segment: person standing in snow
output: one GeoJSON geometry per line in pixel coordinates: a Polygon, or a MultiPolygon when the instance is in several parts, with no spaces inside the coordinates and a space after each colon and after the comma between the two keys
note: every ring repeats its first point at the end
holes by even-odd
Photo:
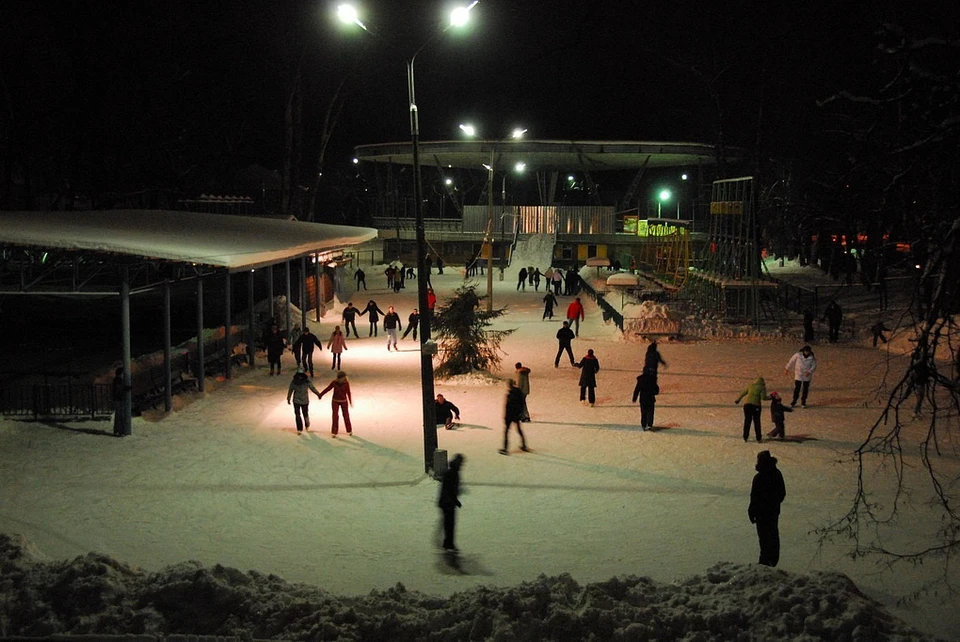
{"type": "Polygon", "coordinates": [[[891,331],[884,324],[882,320],[880,320],[870,328],[873,338],[873,347],[877,347],[879,339],[882,343],[887,343],[887,339],[884,333],[891,331]]]}
{"type": "Polygon", "coordinates": [[[355,271],[354,277],[357,283],[356,291],[359,291],[362,287],[365,291],[367,288],[365,281],[365,272],[359,268],[355,271]]]}
{"type": "Polygon", "coordinates": [[[780,552],[780,544],[778,524],[781,504],[786,494],[783,476],[776,466],[778,460],[771,455],[770,451],[761,451],[757,456],[757,462],[755,468],[757,472],[753,479],[748,510],[749,521],[756,525],[760,549],[759,564],[774,567],[778,564],[780,552]]]}
{"type": "Polygon", "coordinates": [[[281,357],[286,345],[286,340],[284,336],[280,331],[278,325],[273,324],[263,340],[266,347],[268,361],[270,368],[270,375],[274,375],[274,370],[276,370],[276,375],[281,375],[281,357]]]}
{"type": "Polygon", "coordinates": [[[341,359],[342,351],[347,350],[345,336],[338,324],[332,333],[328,342],[327,349],[332,353],[332,370],[337,370],[341,368],[341,359]]]}
{"type": "Polygon", "coordinates": [[[654,420],[656,397],[660,392],[655,371],[648,368],[644,368],[643,373],[637,377],[637,382],[633,394],[632,401],[636,403],[639,399],[641,426],[642,430],[645,431],[654,427],[654,420]]]}
{"type": "Polygon", "coordinates": [[[448,431],[454,428],[454,418],[459,421],[460,417],[459,408],[451,402],[445,399],[444,395],[438,394],[435,400],[435,420],[438,425],[442,424],[448,431]]]}
{"type": "Polygon", "coordinates": [[[792,412],[792,408],[784,405],[780,396],[776,391],[770,392],[770,405],[771,419],[774,425],[774,429],[767,436],[773,438],[779,437],[781,439],[785,439],[785,412],[792,412]]]}
{"type": "Polygon", "coordinates": [[[400,318],[393,306],[389,306],[387,314],[384,317],[384,327],[388,338],[387,345],[388,352],[392,346],[395,351],[398,351],[397,342],[397,336],[398,330],[402,330],[402,326],[400,318]]]}
{"type": "Polygon", "coordinates": [[[557,268],[553,271],[552,278],[552,282],[554,290],[555,295],[559,296],[561,294],[561,290],[563,282],[563,274],[561,268],[557,268]]]}
{"type": "Polygon", "coordinates": [[[114,420],[113,431],[115,436],[123,437],[130,434],[125,425],[125,401],[126,395],[133,387],[125,384],[124,377],[124,369],[122,366],[115,369],[115,376],[112,382],[112,398],[114,406],[114,420]]]}
{"type": "Polygon", "coordinates": [[[571,366],[575,365],[575,361],[572,350],[572,341],[575,337],[574,333],[569,327],[569,322],[564,321],[562,326],[555,335],[558,341],[558,351],[555,360],[555,368],[558,368],[561,355],[565,350],[569,357],[571,366]]]}
{"type": "Polygon", "coordinates": [[[355,319],[360,310],[353,306],[352,302],[348,302],[342,313],[342,321],[344,325],[345,332],[345,336],[349,338],[351,327],[352,327],[355,338],[360,338],[355,324],[355,319]]]}
{"type": "Polygon", "coordinates": [[[575,296],[579,290],[579,275],[576,268],[567,271],[565,275],[564,294],[570,296],[575,296]]]}
{"type": "Polygon", "coordinates": [[[814,325],[815,317],[813,311],[809,309],[804,309],[803,314],[804,342],[808,343],[813,342],[815,334],[814,329],[814,325]]]}
{"type": "Polygon", "coordinates": [[[535,291],[539,291],[539,286],[541,282],[542,273],[540,272],[539,268],[535,268],[533,275],[533,282],[535,291]]]}
{"type": "Polygon", "coordinates": [[[437,297],[432,287],[427,287],[427,315],[428,320],[432,320],[437,299],[437,297]]]}
{"type": "Polygon", "coordinates": [[[509,434],[511,425],[515,424],[521,439],[521,450],[525,452],[529,452],[521,426],[522,419],[524,408],[524,397],[522,392],[517,388],[514,379],[508,380],[508,392],[505,407],[505,427],[503,448],[498,451],[500,454],[509,455],[509,434]]]}
{"type": "Polygon", "coordinates": [[[523,413],[521,419],[522,422],[530,422],[530,417],[527,404],[527,398],[530,393],[530,385],[529,376],[531,371],[529,367],[524,367],[520,361],[515,364],[516,372],[516,376],[517,388],[524,394],[524,402],[523,413]]]}
{"type": "Polygon", "coordinates": [[[313,356],[314,348],[319,347],[322,351],[322,342],[311,332],[309,327],[305,326],[303,332],[294,343],[293,350],[298,363],[301,364],[305,372],[308,372],[311,379],[314,375],[313,356]]]}
{"type": "Polygon", "coordinates": [[[525,292],[528,273],[526,267],[521,267],[518,276],[518,283],[516,289],[517,291],[521,290],[521,286],[525,292]]]}
{"type": "Polygon", "coordinates": [[[757,443],[762,442],[761,421],[762,400],[767,396],[765,382],[762,376],[758,376],[756,380],[740,393],[740,394],[734,403],[739,404],[742,399],[746,398],[743,408],[744,419],[743,426],[743,438],[744,442],[748,442],[751,423],[753,424],[757,443]]]}
{"type": "Polygon", "coordinates": [[[443,269],[445,266],[445,264],[442,258],[443,257],[438,256],[437,259],[436,265],[438,270],[438,275],[442,275],[443,273],[443,269]]]}
{"type": "Polygon", "coordinates": [[[581,403],[588,402],[590,407],[595,406],[596,373],[600,370],[599,362],[594,355],[593,349],[589,349],[580,362],[574,364],[576,367],[581,369],[579,384],[580,388],[580,399],[581,403]]]}
{"type": "Polygon", "coordinates": [[[419,313],[417,308],[414,308],[410,315],[408,317],[408,326],[401,337],[401,339],[405,339],[412,331],[412,338],[416,342],[419,323],[419,313]]]}
{"type": "Polygon", "coordinates": [[[369,322],[369,332],[368,336],[376,337],[378,333],[378,326],[380,318],[384,313],[378,306],[374,300],[370,300],[363,311],[360,312],[360,317],[369,314],[368,320],[369,322]]]}
{"type": "Polygon", "coordinates": [[[352,428],[348,406],[352,407],[352,396],[349,382],[347,378],[347,374],[342,370],[338,372],[336,377],[325,389],[318,394],[321,399],[328,391],[332,391],[331,407],[332,409],[332,437],[337,437],[339,429],[339,414],[342,413],[346,432],[348,435],[352,434],[352,428]]]}
{"type": "Polygon", "coordinates": [[[309,407],[309,390],[318,396],[318,399],[322,396],[313,385],[302,368],[298,368],[291,381],[288,389],[287,398],[288,405],[293,403],[298,434],[302,433],[305,426],[308,431],[310,426],[309,407]]]}
{"type": "Polygon", "coordinates": [[[460,487],[460,471],[465,460],[463,454],[457,454],[453,458],[443,476],[438,501],[438,506],[442,512],[442,518],[444,537],[442,544],[442,549],[454,552],[459,551],[455,545],[455,532],[456,510],[462,506],[459,499],[460,487]]]}
{"type": "Polygon", "coordinates": [[[831,300],[827,306],[822,320],[827,320],[829,329],[829,341],[834,344],[838,339],[843,317],[842,309],[835,300],[831,300]]]}
{"type": "Polygon", "coordinates": [[[554,307],[559,304],[554,294],[548,286],[543,300],[545,304],[542,320],[548,318],[552,320],[554,316],[554,307]]]}
{"type": "Polygon", "coordinates": [[[790,406],[794,407],[800,398],[801,407],[806,407],[810,384],[817,365],[817,361],[810,346],[806,345],[789,359],[783,371],[788,375],[792,369],[794,376],[794,388],[793,397],[790,406]]]}
{"type": "Polygon", "coordinates": [[[585,320],[585,310],[578,296],[574,301],[570,303],[567,309],[566,316],[570,326],[575,328],[574,331],[575,336],[579,337],[579,327],[581,320],[585,320]]]}
{"type": "Polygon", "coordinates": [[[656,340],[653,340],[646,350],[643,369],[646,370],[651,370],[655,377],[658,373],[658,369],[660,365],[667,367],[667,364],[662,357],[658,350],[658,344],[656,340]]]}

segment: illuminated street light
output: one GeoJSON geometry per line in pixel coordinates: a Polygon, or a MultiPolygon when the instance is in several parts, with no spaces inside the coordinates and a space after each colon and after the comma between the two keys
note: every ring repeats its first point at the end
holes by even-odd
{"type": "MultiPolygon", "coordinates": [[[[418,309],[422,311],[420,315],[420,351],[425,471],[433,469],[433,455],[438,445],[435,416],[433,356],[436,352],[436,345],[430,334],[431,313],[427,303],[427,283],[429,278],[426,272],[426,245],[422,204],[422,182],[419,152],[419,114],[416,102],[414,65],[417,55],[435,39],[452,27],[459,27],[466,24],[470,12],[480,1],[475,0],[468,5],[451,11],[449,24],[435,33],[420,46],[407,61],[407,81],[414,184],[414,201],[416,234],[418,309]]],[[[366,26],[360,21],[357,11],[350,5],[343,4],[338,7],[338,16],[341,21],[358,26],[370,33],[366,26]]]]}

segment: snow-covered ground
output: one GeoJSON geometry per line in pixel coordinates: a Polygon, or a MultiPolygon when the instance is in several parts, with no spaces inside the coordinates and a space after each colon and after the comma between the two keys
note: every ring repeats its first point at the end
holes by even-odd
{"type": "MultiPolygon", "coordinates": [[[[146,630],[306,638],[420,639],[429,628],[451,639],[515,634],[520,639],[597,636],[671,639],[699,630],[702,639],[729,639],[744,631],[751,639],[882,639],[902,629],[869,600],[926,634],[960,639],[960,598],[940,592],[902,601],[937,578],[942,569],[936,562],[890,570],[870,560],[851,561],[849,541],[819,543],[815,530],[844,516],[856,487],[856,469],[844,456],[857,446],[879,411],[876,393],[888,368],[901,367],[901,357],[854,342],[814,345],[820,365],[811,389],[810,408],[787,415],[788,442],[743,443],[736,394],[759,374],[784,395],[793,385],[782,366],[799,345],[791,340],[664,343],[655,431],[640,432],[637,407],[630,399],[646,344],[625,342],[591,302],[574,349],[578,358],[592,347],[601,364],[596,408],[578,404],[578,369],[552,366],[565,297],[555,321],[541,321],[542,292],[515,292],[515,270],[495,283],[495,307],[509,307],[497,326],[517,329],[504,343],[503,379],[518,361],[531,368],[531,423],[523,425],[532,453],[520,453],[516,434],[511,434],[511,456],[500,456],[504,386],[476,376],[437,384],[437,390],[461,408],[461,426],[439,433],[440,448],[466,455],[457,542],[462,551],[462,573],[448,567],[438,552],[437,482],[424,474],[417,343],[408,338],[398,352],[387,352],[384,333],[350,339],[341,364],[352,381],[354,437],[330,438],[327,400],[312,402],[312,432],[298,437],[285,395],[294,360],[287,353],[283,377],[269,377],[262,365],[215,384],[167,417],[135,417],[132,436],[116,440],[105,423],[45,424],[0,421],[0,520],[13,541],[0,541],[0,635],[146,630]],[[788,488],[781,518],[782,559],[777,570],[756,566],[758,538],[745,513],[756,453],[765,448],[777,457],[788,488]],[[67,566],[56,561],[96,552],[67,566]],[[17,628],[32,617],[40,628],[17,628]],[[849,576],[867,600],[837,572],[849,576]]],[[[926,510],[926,487],[914,442],[908,444],[907,482],[914,490],[899,521],[883,533],[884,545],[897,551],[936,531],[940,514],[926,510]]],[[[376,288],[355,297],[397,307],[404,324],[417,295],[410,283],[399,295],[376,288]]],[[[461,283],[458,269],[431,278],[441,301],[461,283]]],[[[316,356],[318,387],[332,379],[326,350],[316,356]]],[[[958,467],[954,443],[945,443],[940,463],[955,475],[958,467]]],[[[339,318],[329,317],[313,329],[325,341],[339,318]]],[[[892,470],[868,470],[885,489],[892,487],[892,470]]],[[[926,428],[921,420],[907,430],[907,439],[921,439],[926,428]]]]}

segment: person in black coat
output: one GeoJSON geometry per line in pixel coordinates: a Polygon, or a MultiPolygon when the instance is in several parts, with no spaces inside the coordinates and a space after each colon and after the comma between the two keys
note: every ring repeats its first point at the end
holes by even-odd
{"type": "Polygon", "coordinates": [[[442,394],[437,394],[435,401],[436,405],[435,410],[435,419],[437,424],[443,424],[448,431],[453,428],[454,416],[458,421],[460,418],[459,408],[451,402],[445,399],[442,394]]]}
{"type": "Polygon", "coordinates": [[[273,324],[270,330],[264,337],[263,342],[266,347],[268,361],[270,368],[270,375],[281,375],[281,357],[286,345],[286,338],[280,331],[278,325],[273,324]]]}
{"type": "Polygon", "coordinates": [[[378,327],[380,316],[385,314],[378,306],[374,300],[370,300],[363,311],[360,312],[360,316],[369,315],[368,319],[370,326],[368,337],[375,337],[378,333],[378,327]]]}
{"type": "Polygon", "coordinates": [[[589,406],[593,407],[595,403],[596,374],[600,368],[599,363],[595,356],[593,350],[590,348],[584,358],[580,362],[573,364],[581,370],[579,383],[580,387],[580,400],[583,404],[588,398],[589,406]]]}
{"type": "Polygon", "coordinates": [[[362,269],[358,268],[354,273],[354,277],[357,282],[357,290],[358,292],[361,288],[366,290],[367,288],[365,281],[365,273],[362,269]]]}
{"type": "Polygon", "coordinates": [[[355,322],[355,318],[359,312],[357,308],[353,306],[352,302],[349,302],[342,312],[342,320],[344,327],[344,332],[346,337],[350,337],[350,330],[352,327],[355,338],[359,338],[355,322]]]}
{"type": "Polygon", "coordinates": [[[637,402],[639,398],[640,409],[641,427],[643,431],[653,428],[656,398],[660,391],[658,385],[656,372],[649,369],[644,369],[642,374],[637,377],[637,382],[633,394],[632,401],[637,402]]]}
{"type": "Polygon", "coordinates": [[[518,274],[518,278],[517,291],[519,291],[522,287],[525,292],[526,283],[528,276],[528,272],[526,268],[522,267],[518,274]]]}
{"type": "Polygon", "coordinates": [[[443,549],[453,552],[458,550],[455,545],[455,532],[456,510],[462,506],[459,499],[460,487],[460,471],[465,460],[463,454],[458,454],[453,457],[442,479],[438,501],[438,505],[442,512],[444,537],[442,545],[443,549]]]}
{"type": "Polygon", "coordinates": [[[803,313],[804,343],[809,343],[813,342],[815,337],[814,328],[814,323],[815,317],[813,311],[809,309],[805,309],[803,313]]]}
{"type": "Polygon", "coordinates": [[[556,336],[559,345],[557,354],[555,360],[555,367],[559,367],[560,357],[565,350],[569,357],[571,365],[575,365],[575,360],[572,351],[572,341],[575,337],[575,333],[570,329],[568,321],[564,321],[561,329],[557,332],[556,336]]]}
{"type": "Polygon", "coordinates": [[[499,450],[499,454],[508,455],[509,453],[508,446],[510,426],[515,424],[521,439],[521,450],[525,452],[529,452],[521,426],[522,421],[525,409],[525,397],[522,391],[516,387],[515,380],[511,379],[508,382],[508,391],[505,408],[505,427],[503,448],[499,450]]]}
{"type": "Polygon", "coordinates": [[[843,317],[842,309],[835,300],[831,300],[826,307],[823,319],[828,322],[829,330],[829,341],[832,343],[837,342],[838,339],[843,317]]]}
{"type": "Polygon", "coordinates": [[[301,364],[305,372],[309,372],[310,377],[314,377],[313,356],[314,348],[317,347],[322,351],[322,342],[310,331],[309,327],[305,327],[303,332],[294,343],[293,350],[298,366],[301,364]]]}
{"type": "Polygon", "coordinates": [[[750,522],[756,524],[760,548],[759,564],[775,567],[779,562],[780,546],[778,524],[781,504],[786,495],[783,476],[776,466],[778,460],[771,456],[770,451],[762,451],[757,455],[756,472],[752,484],[748,514],[750,522]]]}
{"type": "Polygon", "coordinates": [[[663,359],[658,350],[658,343],[654,339],[648,347],[645,356],[643,371],[651,370],[655,377],[658,373],[658,369],[661,364],[667,368],[667,364],[663,359]]]}
{"type": "Polygon", "coordinates": [[[554,307],[559,304],[554,294],[550,291],[549,286],[543,299],[545,305],[542,319],[553,319],[554,315],[554,307]]]}
{"type": "Polygon", "coordinates": [[[778,392],[774,391],[770,393],[770,407],[771,419],[774,425],[774,429],[768,434],[768,437],[774,437],[785,438],[785,412],[792,412],[794,408],[784,405],[778,392]]]}
{"type": "Polygon", "coordinates": [[[419,323],[419,313],[417,308],[414,308],[410,315],[408,317],[408,326],[400,339],[404,339],[412,332],[412,337],[416,342],[419,323]]]}

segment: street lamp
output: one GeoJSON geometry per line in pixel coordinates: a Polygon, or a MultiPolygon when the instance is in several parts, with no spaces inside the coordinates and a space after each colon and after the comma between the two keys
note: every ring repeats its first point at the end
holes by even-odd
{"type": "Polygon", "coordinates": [[[664,202],[669,202],[672,196],[671,190],[664,188],[659,191],[658,196],[658,218],[662,217],[661,216],[661,207],[664,202]]]}
{"type": "MultiPolygon", "coordinates": [[[[429,472],[433,466],[433,454],[438,445],[435,416],[434,381],[432,357],[436,352],[436,345],[430,334],[431,311],[427,303],[426,245],[422,204],[422,184],[419,154],[419,115],[416,103],[414,65],[417,55],[436,38],[451,28],[465,25],[470,11],[478,4],[479,0],[474,0],[469,5],[454,9],[450,14],[449,24],[435,33],[415,51],[406,63],[410,127],[414,181],[414,197],[418,284],[418,308],[420,312],[420,342],[421,380],[425,470],[429,472]]],[[[370,33],[350,4],[338,6],[338,15],[341,21],[356,25],[370,33]]]]}
{"type": "MultiPolygon", "coordinates": [[[[495,219],[494,214],[494,178],[497,146],[509,138],[516,140],[521,138],[528,131],[524,128],[516,127],[508,137],[493,141],[483,141],[491,144],[490,153],[490,163],[484,165],[488,171],[488,220],[484,242],[488,254],[487,277],[486,310],[489,313],[493,311],[493,240],[495,219]]],[[[476,128],[470,124],[460,124],[459,127],[467,136],[472,137],[476,135],[476,128]]]]}

